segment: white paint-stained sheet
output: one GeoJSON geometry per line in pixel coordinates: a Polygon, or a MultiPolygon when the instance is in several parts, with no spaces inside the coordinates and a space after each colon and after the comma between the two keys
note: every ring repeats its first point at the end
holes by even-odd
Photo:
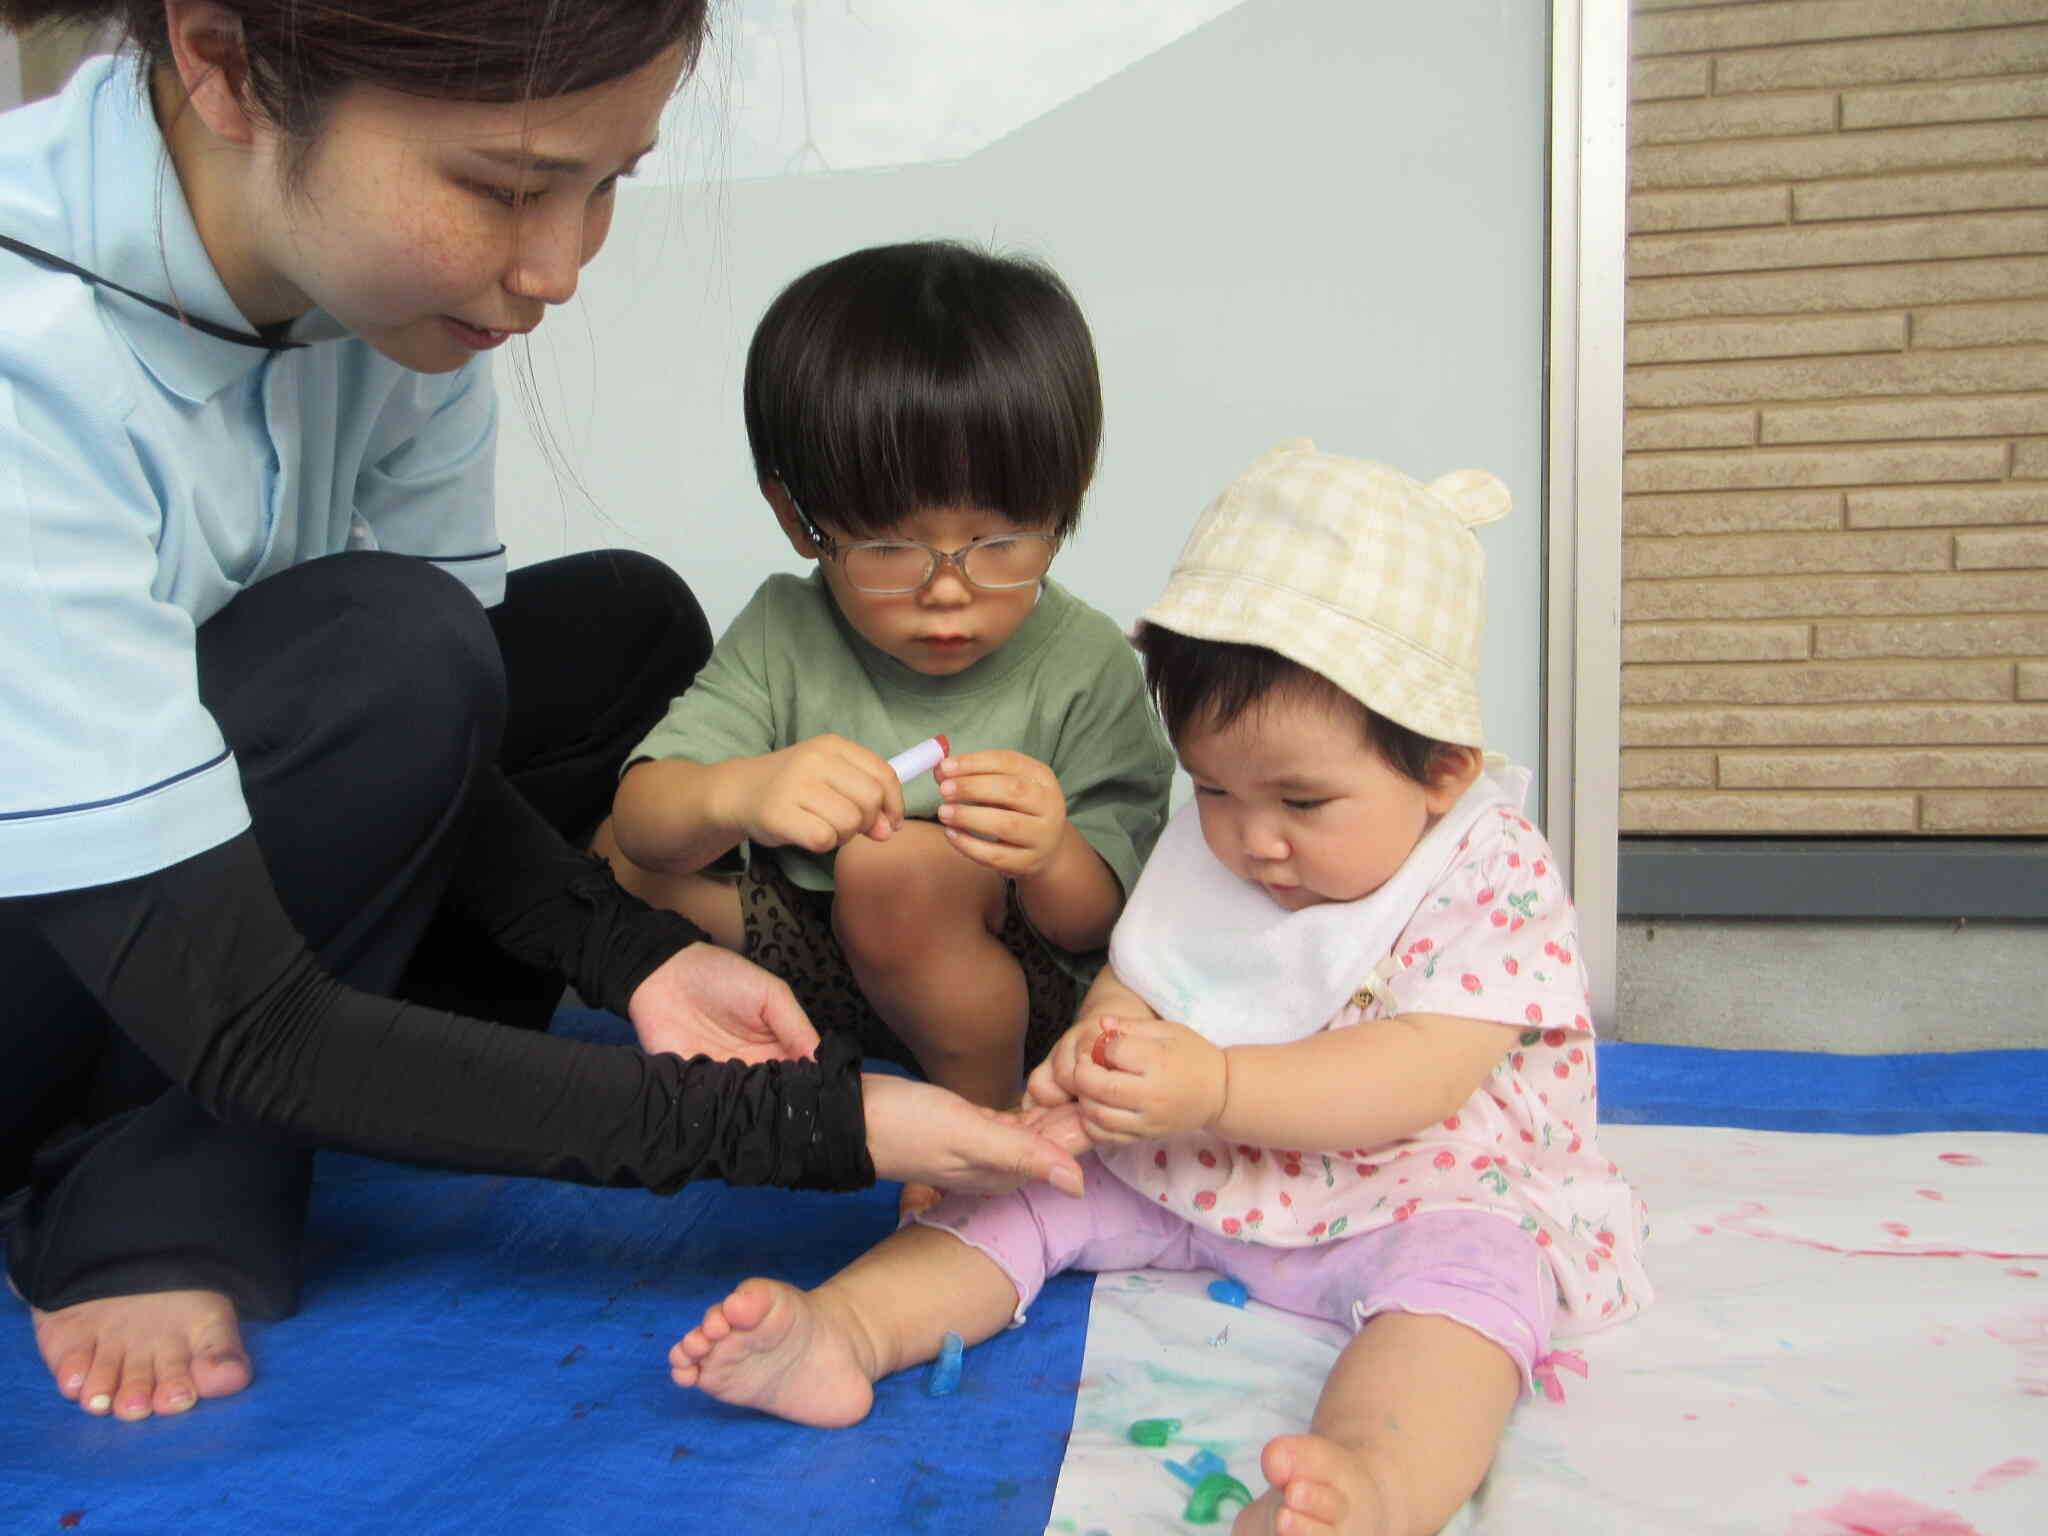
{"type": "MultiPolygon", "coordinates": [[[[1446,1530],[1462,1536],[2035,1536],[2048,1532],[2048,1137],[2022,1134],[1821,1135],[1675,1126],[1603,1126],[1601,1143],[1651,1204],[1653,1305],[1636,1320],[1555,1346],[1582,1357],[1586,1375],[1554,1371],[1565,1400],[1524,1399],[1487,1483],[1446,1530]]],[[[1304,1428],[1342,1334],[1254,1303],[1242,1312],[1208,1299],[1209,1273],[1124,1272],[1098,1277],[1073,1432],[1047,1528],[1067,1536],[1135,1536],[1196,1530],[1180,1518],[1188,1490],[1163,1464],[1208,1446],[1256,1493],[1258,1448],[1272,1435],[1304,1428]],[[1150,1416],[1182,1419],[1182,1437],[1162,1451],[1129,1443],[1128,1424],[1150,1416]]]]}

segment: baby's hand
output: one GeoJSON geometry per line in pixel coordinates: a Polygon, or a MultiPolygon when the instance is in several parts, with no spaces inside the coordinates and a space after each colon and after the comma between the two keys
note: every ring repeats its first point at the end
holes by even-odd
{"type": "Polygon", "coordinates": [[[1066,825],[1066,801],[1056,776],[1046,764],[1019,752],[998,749],[945,758],[935,771],[942,798],[938,816],[955,848],[968,858],[1015,880],[1029,880],[1050,865],[1062,842],[1066,825]]]}
{"type": "Polygon", "coordinates": [[[1081,1103],[1083,1122],[1092,1141],[1106,1146],[1172,1136],[1208,1127],[1221,1115],[1228,1095],[1228,1070],[1224,1051],[1182,1023],[1150,1018],[1124,1020],[1106,1015],[1069,1031],[1062,1047],[1083,1027],[1093,1027],[1093,1037],[1071,1066],[1071,1090],[1081,1103]]]}
{"type": "Polygon", "coordinates": [[[739,774],[738,803],[730,820],[745,827],[748,838],[765,845],[793,845],[821,855],[842,846],[859,834],[885,840],[904,820],[901,786],[886,761],[874,752],[842,737],[827,733],[745,762],[747,771],[739,774]]]}
{"type": "Polygon", "coordinates": [[[1074,1102],[1078,1094],[1073,1082],[1076,1061],[1089,1050],[1101,1032],[1101,1020],[1092,1017],[1083,1019],[1070,1027],[1028,1077],[1026,1087],[1026,1101],[1050,1108],[1074,1102]]]}

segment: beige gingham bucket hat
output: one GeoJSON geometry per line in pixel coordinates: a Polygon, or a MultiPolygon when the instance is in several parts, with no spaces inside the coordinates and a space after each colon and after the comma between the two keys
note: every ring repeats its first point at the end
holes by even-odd
{"type": "Polygon", "coordinates": [[[1265,646],[1316,672],[1383,716],[1437,741],[1484,747],[1478,679],[1485,606],[1484,556],[1472,529],[1507,515],[1512,500],[1503,482],[1483,470],[1457,470],[1426,485],[1382,464],[1319,452],[1308,439],[1293,439],[1273,448],[1230,484],[1202,514],[1180,554],[1164,593],[1142,618],[1188,637],[1265,646]]]}

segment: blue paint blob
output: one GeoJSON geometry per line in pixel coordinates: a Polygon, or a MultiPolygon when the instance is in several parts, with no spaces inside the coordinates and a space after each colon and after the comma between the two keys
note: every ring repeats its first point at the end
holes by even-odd
{"type": "Polygon", "coordinates": [[[1249,1300],[1248,1291],[1242,1283],[1227,1276],[1210,1284],[1207,1288],[1208,1296],[1223,1304],[1243,1309],[1249,1300]]]}
{"type": "Polygon", "coordinates": [[[949,1395],[958,1390],[962,1370],[963,1342],[960,1335],[949,1330],[944,1335],[941,1351],[930,1367],[926,1384],[927,1394],[935,1397],[949,1395]]]}

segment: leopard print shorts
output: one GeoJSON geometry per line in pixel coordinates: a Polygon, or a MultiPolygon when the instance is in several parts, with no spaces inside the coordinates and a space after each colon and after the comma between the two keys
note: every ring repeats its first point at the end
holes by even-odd
{"type": "MultiPolygon", "coordinates": [[[[862,993],[832,927],[832,893],[807,891],[789,880],[772,856],[756,855],[739,879],[746,957],[785,980],[819,1032],[852,1034],[865,1056],[878,1057],[923,1075],[911,1051],[876,1013],[862,993]]],[[[998,937],[1023,970],[1029,1006],[1023,1065],[1027,1072],[1044,1058],[1075,1017],[1082,990],[1028,923],[1011,886],[1006,916],[998,937]]]]}

